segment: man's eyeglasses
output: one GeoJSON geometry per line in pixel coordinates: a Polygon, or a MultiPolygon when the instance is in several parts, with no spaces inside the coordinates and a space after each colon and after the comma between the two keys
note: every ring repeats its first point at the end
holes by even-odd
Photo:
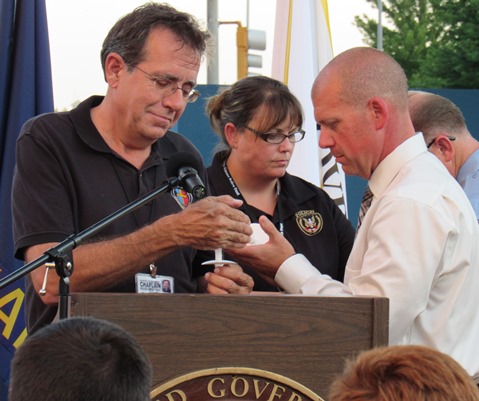
{"type": "MultiPolygon", "coordinates": [[[[428,145],[427,143],[427,149],[428,149],[434,144],[438,137],[436,137],[430,141],[428,145]]],[[[456,137],[451,136],[447,136],[447,138],[451,141],[455,141],[456,139],[456,137]]]]}
{"type": "Polygon", "coordinates": [[[244,127],[266,142],[272,144],[279,144],[283,142],[286,138],[292,143],[296,143],[302,140],[305,135],[305,131],[301,129],[295,131],[288,134],[278,133],[261,133],[256,130],[249,127],[244,127]]]}
{"type": "Polygon", "coordinates": [[[178,89],[182,91],[183,98],[188,103],[193,103],[200,97],[200,92],[193,88],[191,84],[187,83],[182,86],[184,87],[179,87],[175,81],[166,77],[162,76],[155,76],[148,73],[139,67],[135,65],[129,65],[132,67],[137,69],[143,73],[155,86],[167,96],[174,94],[178,89]]]}

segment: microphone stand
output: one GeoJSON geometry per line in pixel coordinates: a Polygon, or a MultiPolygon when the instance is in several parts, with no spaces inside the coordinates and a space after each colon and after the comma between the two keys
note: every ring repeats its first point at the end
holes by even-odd
{"type": "Polygon", "coordinates": [[[0,281],[0,290],[20,278],[44,264],[47,264],[47,271],[45,277],[44,283],[46,283],[49,268],[48,263],[51,267],[55,266],[56,272],[60,278],[59,287],[59,318],[63,319],[68,317],[69,283],[69,278],[73,272],[73,262],[72,251],[83,241],[113,222],[147,203],[160,194],[172,189],[180,184],[180,179],[176,177],[172,177],[165,181],[161,186],[142,197],[134,201],[91,226],[80,233],[71,235],[62,242],[46,251],[42,256],[16,270],[0,281]]]}

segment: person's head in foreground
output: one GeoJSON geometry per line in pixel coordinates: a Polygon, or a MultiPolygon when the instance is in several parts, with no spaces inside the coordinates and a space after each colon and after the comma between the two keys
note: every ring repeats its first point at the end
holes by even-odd
{"type": "Polygon", "coordinates": [[[462,367],[450,356],[428,347],[411,345],[382,347],[362,352],[357,358],[348,362],[343,374],[334,381],[330,388],[329,401],[474,401],[479,400],[479,390],[472,379],[462,367]]]}
{"type": "Polygon", "coordinates": [[[107,321],[86,317],[75,317],[56,322],[44,327],[28,337],[15,353],[11,366],[11,376],[9,388],[9,401],[30,401],[35,399],[46,401],[148,401],[152,383],[152,367],[146,354],[130,333],[120,327],[107,321]]]}

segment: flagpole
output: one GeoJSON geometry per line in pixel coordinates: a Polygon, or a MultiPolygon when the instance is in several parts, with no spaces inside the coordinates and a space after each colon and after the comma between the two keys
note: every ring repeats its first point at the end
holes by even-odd
{"type": "Polygon", "coordinates": [[[378,16],[377,35],[377,49],[383,51],[383,37],[382,18],[382,0],[378,0],[378,16]]]}
{"type": "Polygon", "coordinates": [[[212,45],[210,49],[210,53],[208,58],[207,79],[207,84],[218,84],[219,80],[219,56],[218,52],[219,40],[218,36],[219,34],[218,9],[218,4],[217,0],[208,0],[207,5],[207,12],[208,30],[211,34],[212,45]]]}

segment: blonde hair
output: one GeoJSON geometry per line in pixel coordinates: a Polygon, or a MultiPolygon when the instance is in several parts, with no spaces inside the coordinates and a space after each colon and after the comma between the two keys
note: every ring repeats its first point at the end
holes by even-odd
{"type": "Polygon", "coordinates": [[[395,346],[378,348],[361,353],[356,359],[349,361],[342,375],[334,381],[330,388],[329,401],[475,401],[479,401],[479,390],[467,372],[450,356],[428,347],[411,345],[399,346],[395,346]]]}

